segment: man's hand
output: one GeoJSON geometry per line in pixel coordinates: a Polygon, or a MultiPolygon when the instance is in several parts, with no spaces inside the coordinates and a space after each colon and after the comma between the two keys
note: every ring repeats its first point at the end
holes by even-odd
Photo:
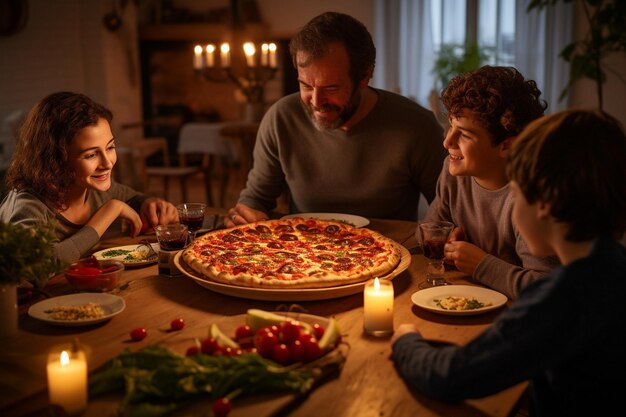
{"type": "Polygon", "coordinates": [[[174,205],[162,199],[156,198],[151,198],[144,201],[140,209],[140,215],[143,222],[147,224],[148,227],[155,227],[159,225],[166,225],[172,223],[178,223],[179,221],[178,211],[174,205]]]}
{"type": "Polygon", "coordinates": [[[261,211],[253,209],[243,204],[237,203],[233,208],[229,209],[228,214],[224,221],[224,225],[228,228],[238,225],[264,220],[268,220],[267,214],[261,211]]]}

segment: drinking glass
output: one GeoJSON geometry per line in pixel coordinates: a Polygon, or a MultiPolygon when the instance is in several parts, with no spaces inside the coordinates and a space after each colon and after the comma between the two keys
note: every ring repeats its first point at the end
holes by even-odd
{"type": "Polygon", "coordinates": [[[453,223],[445,221],[420,222],[418,227],[419,233],[419,240],[422,245],[424,254],[428,259],[428,264],[426,274],[426,280],[419,285],[420,289],[449,284],[444,277],[445,270],[444,262],[444,247],[449,238],[449,236],[454,227],[453,223]]]}
{"type": "Polygon", "coordinates": [[[204,216],[206,208],[206,205],[201,203],[183,203],[176,207],[178,211],[180,223],[187,226],[192,240],[195,239],[196,232],[201,229],[204,221],[204,216]]]}

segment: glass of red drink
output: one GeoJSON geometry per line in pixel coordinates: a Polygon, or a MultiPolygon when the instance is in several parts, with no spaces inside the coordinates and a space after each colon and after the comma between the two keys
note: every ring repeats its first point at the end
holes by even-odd
{"type": "Polygon", "coordinates": [[[166,225],[160,225],[155,228],[156,234],[160,249],[164,251],[177,251],[186,247],[189,242],[189,234],[188,227],[183,224],[170,224],[166,225]]]}
{"type": "Polygon", "coordinates": [[[422,246],[424,255],[428,258],[428,264],[426,274],[426,280],[420,284],[420,288],[426,288],[448,284],[444,276],[445,271],[444,262],[444,247],[449,238],[450,234],[454,228],[454,224],[446,221],[432,221],[419,223],[417,235],[422,246]]]}
{"type": "Polygon", "coordinates": [[[202,228],[206,207],[206,205],[201,203],[184,203],[177,206],[179,217],[180,223],[186,225],[188,228],[192,239],[194,239],[197,231],[202,228]]]}

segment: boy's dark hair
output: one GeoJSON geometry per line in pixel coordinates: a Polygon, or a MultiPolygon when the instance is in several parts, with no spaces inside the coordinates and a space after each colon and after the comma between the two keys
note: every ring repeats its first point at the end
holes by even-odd
{"type": "Polygon", "coordinates": [[[459,118],[465,109],[470,111],[477,120],[491,135],[492,145],[498,145],[509,137],[518,135],[528,123],[542,116],[547,106],[544,100],[539,99],[541,92],[534,81],[526,80],[514,67],[500,67],[484,66],[472,72],[461,74],[452,79],[442,93],[441,100],[447,111],[449,117],[459,118]]]}
{"type": "Polygon", "coordinates": [[[626,136],[620,122],[602,111],[568,110],[544,117],[530,124],[516,140],[509,155],[506,175],[518,184],[527,201],[532,204],[538,201],[551,204],[551,214],[556,220],[567,224],[569,228],[566,238],[571,241],[587,241],[601,235],[609,235],[619,239],[626,230],[626,165],[623,160],[626,155],[626,136]]]}
{"type": "Polygon", "coordinates": [[[7,184],[10,189],[27,190],[36,195],[49,206],[58,209],[64,209],[66,193],[76,179],[72,166],[69,162],[69,150],[72,142],[79,131],[88,126],[95,126],[101,117],[111,123],[113,115],[109,110],[82,94],[70,92],[57,92],[49,95],[37,103],[31,110],[25,119],[19,131],[16,147],[7,175],[7,184]]]}
{"type": "Polygon", "coordinates": [[[291,39],[289,47],[294,67],[298,66],[296,58],[297,52],[305,52],[310,55],[310,60],[315,60],[321,58],[327,53],[329,44],[340,43],[345,46],[350,60],[350,76],[355,85],[365,78],[374,69],[376,50],[371,35],[363,24],[349,15],[335,12],[326,12],[312,19],[291,39]]]}

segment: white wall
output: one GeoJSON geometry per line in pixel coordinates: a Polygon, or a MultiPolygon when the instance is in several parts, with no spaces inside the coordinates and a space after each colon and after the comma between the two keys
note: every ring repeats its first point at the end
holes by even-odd
{"type": "Polygon", "coordinates": [[[114,126],[127,122],[141,120],[140,85],[137,61],[135,10],[132,2],[126,7],[123,17],[125,24],[118,32],[112,33],[106,30],[102,23],[102,16],[111,10],[111,2],[107,0],[29,0],[29,13],[27,25],[24,30],[14,35],[0,38],[0,122],[14,110],[29,110],[38,100],[51,93],[63,90],[81,92],[110,108],[114,114],[114,126]],[[134,72],[130,71],[129,58],[134,64],[134,72]]]}

